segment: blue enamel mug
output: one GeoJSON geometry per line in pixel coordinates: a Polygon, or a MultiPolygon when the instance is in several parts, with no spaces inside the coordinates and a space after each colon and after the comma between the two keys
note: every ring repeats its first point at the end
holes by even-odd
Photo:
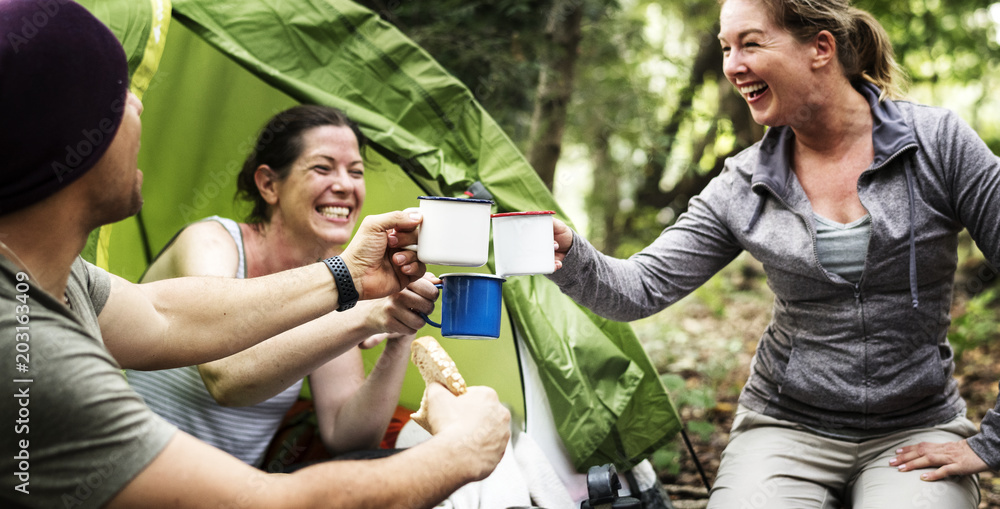
{"type": "Polygon", "coordinates": [[[489,274],[469,273],[453,273],[440,276],[442,283],[436,286],[442,289],[441,323],[436,323],[424,315],[424,320],[429,324],[441,329],[443,337],[466,339],[494,339],[499,337],[501,324],[502,284],[506,279],[502,277],[489,274]]]}

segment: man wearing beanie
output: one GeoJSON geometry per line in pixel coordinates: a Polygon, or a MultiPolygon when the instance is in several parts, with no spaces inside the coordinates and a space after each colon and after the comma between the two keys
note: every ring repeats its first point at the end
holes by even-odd
{"type": "Polygon", "coordinates": [[[396,293],[425,272],[413,252],[394,248],[415,242],[420,216],[397,212],[367,218],[342,256],[298,269],[254,279],[182,278],[135,286],[82,260],[79,255],[91,230],[136,213],[141,206],[142,173],[137,169],[142,103],[128,91],[128,71],[123,49],[110,31],[81,6],[66,0],[0,0],[0,346],[6,358],[0,369],[0,420],[14,436],[0,447],[1,507],[430,507],[467,482],[482,479],[493,470],[507,444],[509,415],[490,388],[474,387],[458,398],[434,383],[427,391],[433,439],[383,460],[327,462],[281,476],[266,474],[181,432],[153,414],[127,384],[120,369],[163,369],[207,362],[234,353],[323,314],[350,307],[358,299],[378,298],[396,293]],[[21,28],[41,15],[47,21],[30,32],[21,28]]]}

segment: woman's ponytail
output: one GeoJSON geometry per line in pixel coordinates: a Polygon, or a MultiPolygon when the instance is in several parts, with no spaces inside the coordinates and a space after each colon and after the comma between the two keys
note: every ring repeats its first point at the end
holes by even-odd
{"type": "Polygon", "coordinates": [[[848,36],[848,49],[852,55],[848,58],[854,62],[853,69],[849,69],[843,55],[841,60],[848,78],[854,81],[860,78],[872,83],[882,90],[881,99],[897,99],[901,97],[905,88],[905,75],[895,59],[894,52],[886,32],[879,22],[868,12],[852,7],[848,10],[853,20],[853,27],[848,36]]]}

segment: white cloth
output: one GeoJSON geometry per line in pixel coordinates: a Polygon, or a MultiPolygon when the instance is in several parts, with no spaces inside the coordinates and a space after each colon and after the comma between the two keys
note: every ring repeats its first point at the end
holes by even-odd
{"type": "Polygon", "coordinates": [[[520,433],[515,436],[514,453],[517,463],[521,468],[528,485],[528,489],[534,504],[547,509],[575,509],[576,505],[560,478],[536,442],[526,433],[520,433]]]}
{"type": "MultiPolygon", "coordinates": [[[[525,433],[518,433],[507,445],[504,455],[492,474],[481,481],[470,483],[462,487],[436,507],[443,509],[505,509],[512,507],[536,505],[548,509],[575,509],[575,504],[553,468],[536,443],[525,433]]],[[[404,425],[397,437],[396,446],[400,448],[412,447],[430,438],[430,434],[411,420],[404,425]]]]}

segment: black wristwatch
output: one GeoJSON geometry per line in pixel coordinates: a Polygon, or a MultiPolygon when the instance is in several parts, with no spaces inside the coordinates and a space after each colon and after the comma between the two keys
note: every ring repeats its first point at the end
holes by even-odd
{"type": "Polygon", "coordinates": [[[336,311],[344,311],[353,308],[359,300],[359,294],[355,286],[351,275],[346,265],[340,256],[334,256],[323,260],[333,275],[339,295],[339,306],[336,311]]]}

